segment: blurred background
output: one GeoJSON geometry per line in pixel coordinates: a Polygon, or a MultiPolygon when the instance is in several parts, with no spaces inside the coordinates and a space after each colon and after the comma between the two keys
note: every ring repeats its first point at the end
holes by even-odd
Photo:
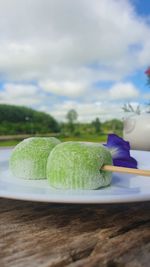
{"type": "Polygon", "coordinates": [[[58,136],[62,141],[73,140],[82,140],[100,142],[106,141],[107,133],[115,133],[122,136],[123,128],[123,119],[134,114],[150,113],[150,91],[149,87],[150,75],[150,1],[130,0],[24,0],[0,0],[0,146],[12,146],[21,140],[29,136],[58,136]]]}

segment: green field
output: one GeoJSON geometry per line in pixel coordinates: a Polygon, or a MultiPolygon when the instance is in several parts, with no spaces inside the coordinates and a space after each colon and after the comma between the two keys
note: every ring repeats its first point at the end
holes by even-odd
{"type": "MultiPolygon", "coordinates": [[[[96,142],[106,142],[107,138],[107,135],[102,135],[98,136],[91,136],[73,137],[75,136],[71,137],[62,137],[58,138],[63,142],[68,141],[81,141],[96,142]]],[[[7,141],[0,141],[0,147],[12,147],[18,144],[21,141],[15,140],[9,140],[7,141]]]]}
{"type": "Polygon", "coordinates": [[[78,137],[68,137],[60,138],[60,140],[64,142],[67,141],[80,141],[95,142],[106,142],[107,138],[107,135],[101,135],[99,136],[95,136],[91,137],[93,136],[78,137]]]}

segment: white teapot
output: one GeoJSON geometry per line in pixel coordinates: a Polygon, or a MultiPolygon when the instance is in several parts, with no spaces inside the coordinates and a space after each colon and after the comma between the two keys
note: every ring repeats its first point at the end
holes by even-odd
{"type": "Polygon", "coordinates": [[[145,113],[138,115],[134,115],[124,119],[124,123],[123,136],[125,140],[130,142],[131,149],[144,150],[150,150],[150,113],[145,113]]]}

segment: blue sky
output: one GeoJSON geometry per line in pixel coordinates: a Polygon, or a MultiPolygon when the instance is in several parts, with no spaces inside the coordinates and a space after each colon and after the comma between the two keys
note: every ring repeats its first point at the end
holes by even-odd
{"type": "Polygon", "coordinates": [[[142,0],[133,0],[131,1],[134,6],[137,13],[141,16],[145,17],[148,16],[146,17],[150,16],[150,1],[148,0],[140,1],[142,0]]]}
{"type": "Polygon", "coordinates": [[[60,121],[64,120],[69,109],[76,109],[79,121],[90,121],[98,117],[102,120],[106,120],[114,118],[122,118],[124,115],[121,107],[126,103],[130,102],[135,107],[140,103],[142,110],[145,111],[145,104],[150,100],[150,89],[146,84],[146,77],[144,72],[150,64],[150,1],[146,0],[75,0],[33,0],[27,1],[14,0],[12,1],[0,1],[0,103],[4,103],[28,106],[43,111],[48,112],[60,121]]]}
{"type": "MultiPolygon", "coordinates": [[[[137,14],[140,16],[138,17],[142,17],[147,20],[147,23],[150,24],[150,1],[144,0],[145,1],[137,0],[132,0],[131,2],[133,5],[137,14]]],[[[150,88],[147,85],[147,79],[146,79],[144,71],[145,69],[144,70],[143,68],[136,72],[127,79],[130,79],[141,91],[142,92],[150,92],[150,88]]],[[[148,67],[150,64],[150,62],[149,64],[148,67]]]]}

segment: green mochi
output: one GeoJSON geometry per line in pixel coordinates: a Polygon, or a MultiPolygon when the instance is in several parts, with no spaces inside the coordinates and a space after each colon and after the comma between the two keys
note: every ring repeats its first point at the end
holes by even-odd
{"type": "Polygon", "coordinates": [[[56,145],[60,143],[60,142],[57,138],[51,137],[32,137],[24,140],[17,145],[14,149],[10,158],[10,169],[14,176],[25,179],[46,179],[46,170],[47,160],[49,155],[51,151],[56,145]]]}
{"type": "Polygon", "coordinates": [[[58,145],[53,149],[48,158],[47,165],[47,177],[50,185],[55,188],[60,189],[96,189],[101,187],[108,186],[111,182],[112,173],[107,171],[100,170],[104,164],[112,165],[112,157],[108,149],[100,144],[84,142],[73,142],[72,141],[68,142],[62,143],[58,145]]]}

